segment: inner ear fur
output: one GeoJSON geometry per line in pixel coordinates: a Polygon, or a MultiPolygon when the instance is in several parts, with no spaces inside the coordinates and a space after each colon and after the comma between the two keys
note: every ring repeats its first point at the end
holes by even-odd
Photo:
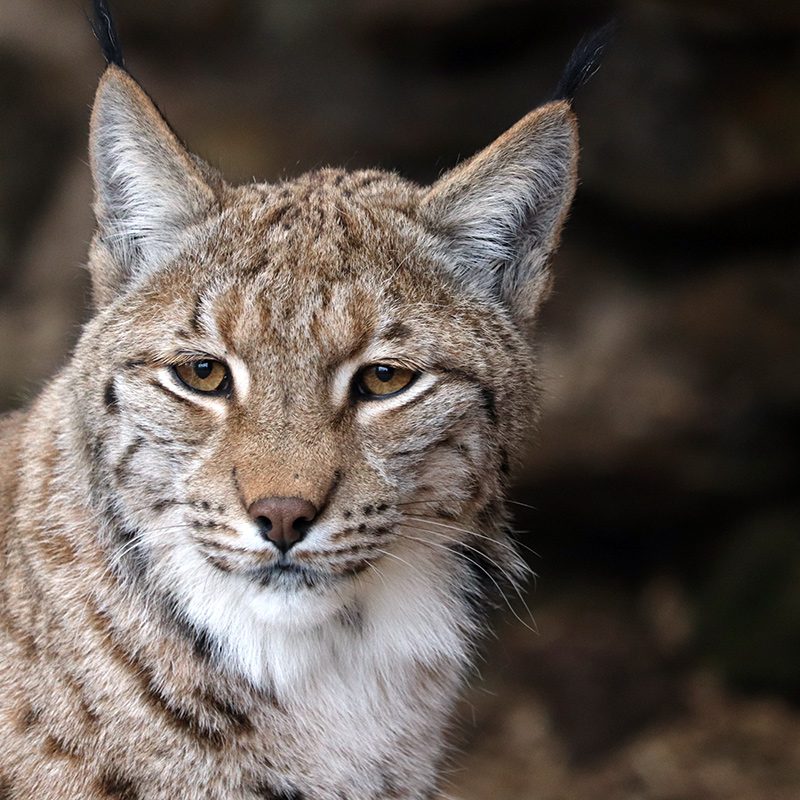
{"type": "Polygon", "coordinates": [[[90,138],[90,159],[95,191],[94,207],[97,223],[90,259],[95,300],[98,306],[108,302],[131,280],[154,270],[176,252],[186,229],[201,220],[217,203],[217,187],[213,171],[188,152],[149,97],[125,70],[113,65],[103,74],[98,87],[91,117],[90,138]]]}
{"type": "Polygon", "coordinates": [[[482,293],[499,298],[506,303],[521,322],[531,320],[550,286],[548,260],[556,248],[576,188],[578,147],[577,121],[567,101],[556,101],[535,109],[486,148],[445,175],[430,188],[422,203],[422,213],[439,237],[443,260],[457,277],[482,293]]]}

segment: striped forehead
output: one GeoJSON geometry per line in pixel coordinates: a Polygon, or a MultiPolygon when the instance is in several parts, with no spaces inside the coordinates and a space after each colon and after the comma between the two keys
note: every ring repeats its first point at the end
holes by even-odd
{"type": "Polygon", "coordinates": [[[290,287],[261,280],[244,282],[236,281],[224,288],[217,287],[198,296],[191,314],[195,327],[203,336],[219,342],[224,351],[248,360],[263,362],[290,358],[294,361],[314,360],[320,357],[332,360],[345,359],[390,328],[398,332],[395,320],[399,310],[379,284],[373,281],[329,284],[322,279],[314,280],[307,276],[292,281],[290,287]]]}
{"type": "Polygon", "coordinates": [[[249,206],[222,218],[218,228],[206,240],[209,249],[193,259],[203,267],[191,276],[198,284],[194,300],[187,312],[191,328],[206,342],[212,342],[220,355],[231,353],[249,362],[295,364],[346,361],[390,330],[394,352],[398,352],[400,338],[408,339],[415,349],[444,334],[459,338],[454,326],[465,332],[464,319],[454,320],[464,302],[427,260],[420,229],[413,216],[413,202],[383,187],[388,177],[384,175],[367,177],[328,173],[322,177],[258,194],[249,206]],[[358,191],[372,192],[370,204],[358,191]],[[355,188],[346,181],[362,181],[355,188]]]}
{"type": "MultiPolygon", "coordinates": [[[[217,332],[227,348],[278,348],[284,353],[299,349],[348,351],[403,313],[402,307],[419,295],[420,281],[406,274],[413,267],[406,255],[417,248],[412,231],[398,232],[397,226],[378,213],[371,216],[356,204],[345,213],[339,204],[323,194],[306,198],[297,212],[314,217],[315,225],[286,222],[290,212],[276,214],[274,205],[265,204],[262,210],[265,219],[253,226],[239,248],[224,253],[224,264],[218,264],[214,281],[197,295],[192,317],[207,329],[217,332]]],[[[255,211],[250,215],[253,222],[259,218],[255,211]]]]}

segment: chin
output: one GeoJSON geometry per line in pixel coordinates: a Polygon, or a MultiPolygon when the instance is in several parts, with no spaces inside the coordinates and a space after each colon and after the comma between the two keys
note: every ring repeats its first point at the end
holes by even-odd
{"type": "Polygon", "coordinates": [[[224,649],[238,654],[237,660],[249,663],[248,672],[258,671],[251,662],[259,660],[271,633],[279,634],[284,631],[312,630],[334,624],[336,616],[356,598],[357,582],[351,578],[340,578],[320,570],[268,568],[254,569],[247,574],[224,573],[212,566],[194,550],[173,553],[168,568],[161,575],[162,584],[176,598],[188,619],[200,630],[205,630],[220,642],[224,649]]]}
{"type": "Polygon", "coordinates": [[[337,580],[325,574],[302,571],[281,571],[271,573],[267,581],[259,580],[249,602],[250,609],[259,621],[271,628],[313,628],[332,621],[355,599],[355,583],[350,580],[337,580]]]}

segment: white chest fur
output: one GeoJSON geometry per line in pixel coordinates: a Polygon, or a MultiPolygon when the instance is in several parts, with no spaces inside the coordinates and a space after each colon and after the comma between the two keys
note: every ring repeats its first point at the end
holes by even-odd
{"type": "Polygon", "coordinates": [[[381,561],[377,568],[335,588],[279,590],[260,587],[245,579],[217,572],[190,549],[180,549],[170,559],[171,590],[178,595],[192,621],[219,642],[221,659],[256,686],[269,689],[291,720],[292,735],[304,743],[304,750],[323,754],[325,783],[350,784],[366,764],[377,764],[402,750],[404,762],[425,771],[438,756],[441,730],[450,711],[469,653],[470,623],[454,587],[455,576],[445,557],[416,568],[403,555],[381,561]]]}

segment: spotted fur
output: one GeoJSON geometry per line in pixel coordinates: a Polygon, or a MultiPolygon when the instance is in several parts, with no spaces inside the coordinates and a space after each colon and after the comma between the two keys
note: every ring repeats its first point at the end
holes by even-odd
{"type": "Polygon", "coordinates": [[[576,125],[567,102],[554,102],[535,110],[490,147],[427,188],[385,172],[325,169],[282,183],[234,187],[185,150],[143,91],[122,68],[112,62],[100,82],[92,116],[91,149],[98,227],[89,253],[96,309],[69,362],[30,407],[0,421],[2,516],[0,524],[0,796],[5,800],[256,800],[355,800],[434,797],[446,748],[444,734],[489,604],[521,579],[525,570],[509,537],[504,502],[509,470],[536,410],[535,365],[529,340],[530,325],[550,283],[547,266],[575,188],[576,125]],[[275,496],[305,498],[320,510],[308,534],[283,560],[246,511],[254,499],[275,496]],[[362,366],[389,360],[420,375],[404,392],[380,401],[361,398],[353,391],[354,376],[362,366]],[[231,396],[199,395],[178,381],[171,367],[191,357],[223,360],[232,376],[231,396]]]}

